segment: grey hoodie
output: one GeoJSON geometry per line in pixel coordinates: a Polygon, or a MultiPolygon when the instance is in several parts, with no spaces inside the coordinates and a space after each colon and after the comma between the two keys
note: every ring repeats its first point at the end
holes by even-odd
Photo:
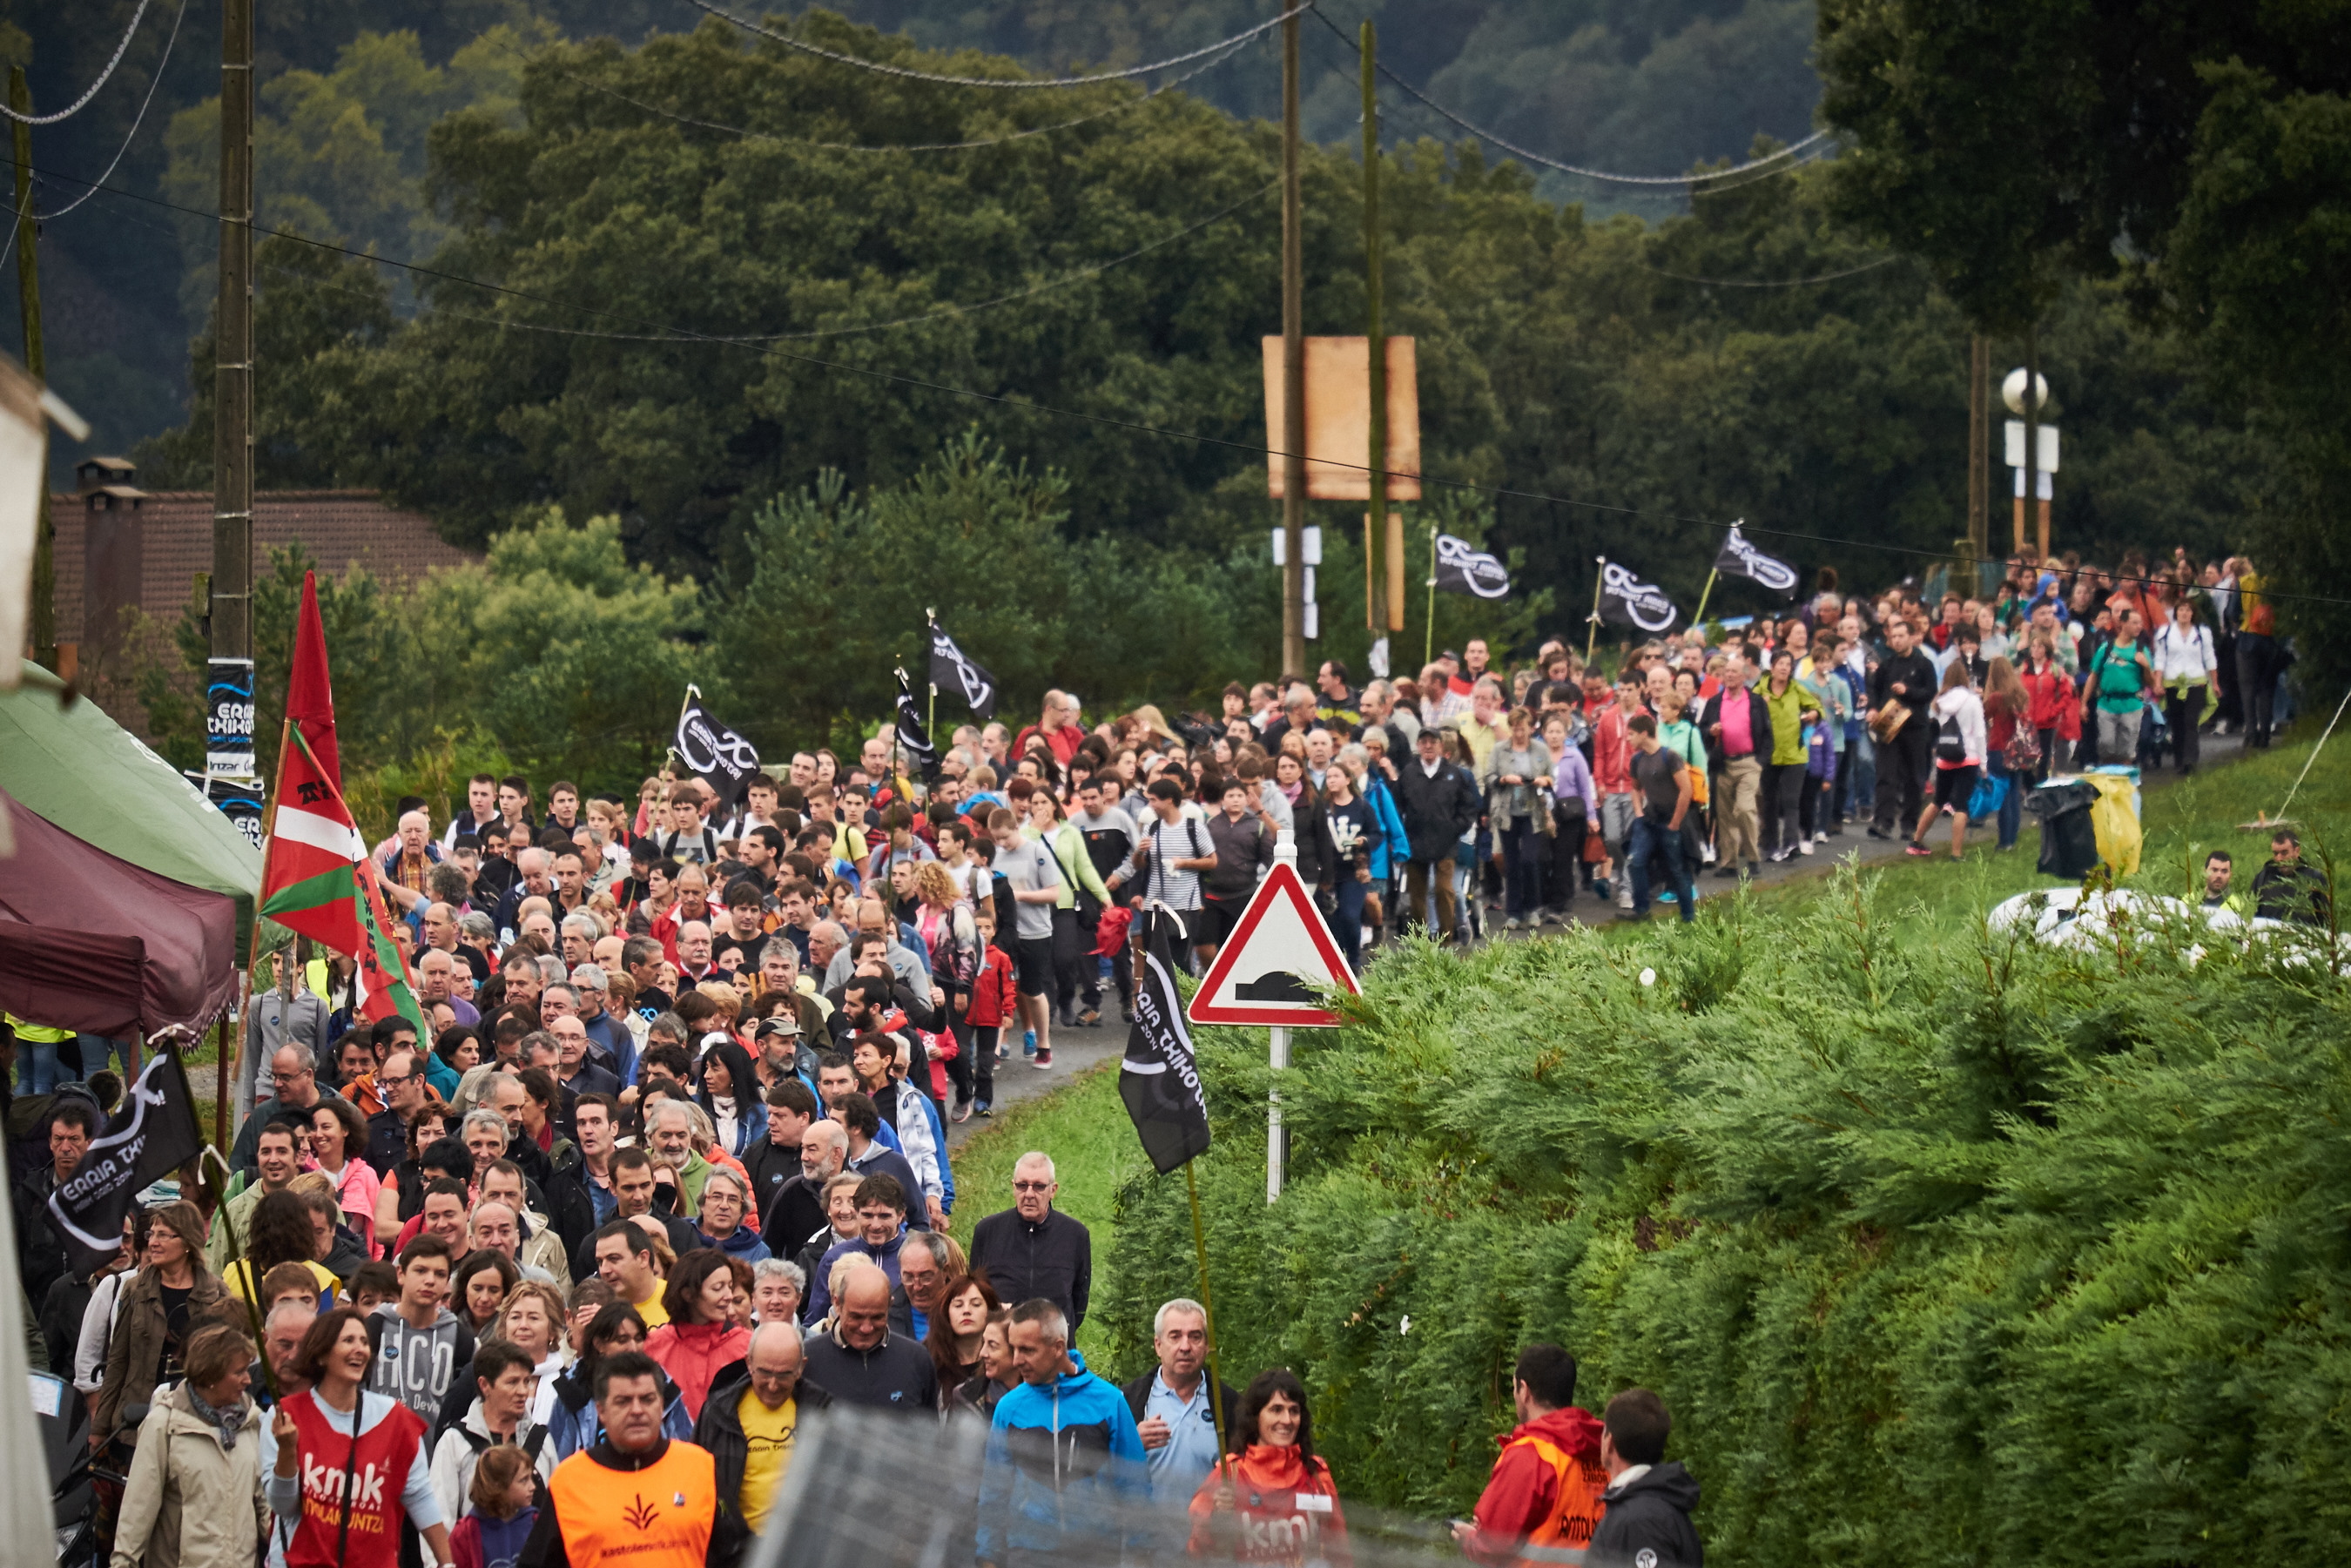
{"type": "Polygon", "coordinates": [[[411,1328],[394,1302],[381,1304],[368,1321],[377,1343],[375,1365],[368,1385],[371,1391],[386,1395],[404,1404],[424,1420],[429,1431],[437,1420],[441,1406],[457,1368],[470,1364],[475,1355],[475,1335],[444,1306],[429,1328],[411,1328]]]}

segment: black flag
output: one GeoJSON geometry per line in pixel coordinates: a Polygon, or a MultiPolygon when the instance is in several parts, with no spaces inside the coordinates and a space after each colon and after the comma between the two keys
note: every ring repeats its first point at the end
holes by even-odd
{"type": "Polygon", "coordinates": [[[930,624],[931,645],[929,684],[942,691],[960,696],[973,713],[984,720],[992,719],[996,708],[997,688],[991,674],[969,660],[944,630],[934,620],[930,624]]]}
{"type": "Polygon", "coordinates": [[[898,694],[896,700],[895,739],[926,784],[935,782],[940,771],[938,749],[929,737],[920,711],[914,702],[905,672],[902,669],[897,672],[898,694]]]}
{"type": "Polygon", "coordinates": [[[1488,600],[1506,597],[1510,585],[1508,568],[1493,554],[1478,550],[1468,542],[1449,535],[1439,535],[1436,540],[1435,585],[1439,591],[1469,593],[1488,600]]]}
{"type": "Polygon", "coordinates": [[[1713,566],[1719,575],[1742,577],[1787,598],[1793,598],[1799,580],[1798,570],[1792,565],[1762,553],[1744,538],[1740,524],[1733,523],[1713,566]]]}
{"type": "Polygon", "coordinates": [[[1170,1173],[1209,1147],[1210,1134],[1205,1098],[1177,989],[1164,921],[1151,920],[1144,971],[1136,988],[1134,1021],[1121,1066],[1120,1092],[1149,1158],[1161,1174],[1170,1173]]]}
{"type": "Polygon", "coordinates": [[[1600,621],[1625,623],[1653,633],[1667,631],[1677,618],[1678,612],[1660,588],[1637,581],[1629,570],[1614,562],[1604,562],[1602,589],[1598,612],[1600,621]]]}
{"type": "Polygon", "coordinates": [[[168,1047],[155,1052],[114,1114],[104,1134],[90,1145],[72,1176],[51,1194],[48,1204],[52,1222],[64,1239],[75,1274],[85,1278],[122,1249],[124,1221],[138,1193],[197,1156],[204,1146],[189,1087],[176,1055],[168,1047]]]}
{"type": "Polygon", "coordinates": [[[755,747],[744,737],[712,716],[703,704],[698,689],[689,685],[687,699],[678,720],[673,751],[689,770],[710,786],[723,803],[737,800],[759,769],[759,758],[755,747]]]}

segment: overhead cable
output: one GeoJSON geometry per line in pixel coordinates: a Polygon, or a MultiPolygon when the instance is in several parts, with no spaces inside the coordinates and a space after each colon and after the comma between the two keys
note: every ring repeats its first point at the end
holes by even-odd
{"type": "MultiPolygon", "coordinates": [[[[1015,131],[999,137],[956,142],[909,144],[864,144],[829,142],[793,138],[697,119],[646,103],[576,73],[550,66],[543,67],[568,80],[648,113],[690,126],[786,146],[854,153],[907,153],[973,150],[992,147],[1078,127],[1133,110],[1233,57],[1242,46],[1238,45],[1181,75],[1102,110],[1075,119],[1015,131]]],[[[529,62],[533,57],[510,47],[510,51],[529,62]]]]}
{"type": "MultiPolygon", "coordinates": [[[[110,176],[136,138],[170,60],[187,6],[187,0],[181,0],[162,56],[151,78],[150,86],[126,138],[99,178],[101,183],[110,176]]],[[[97,186],[92,186],[67,205],[52,213],[37,215],[44,221],[67,215],[96,193],[97,186]]]]}
{"type": "Polygon", "coordinates": [[[10,120],[33,126],[54,124],[70,117],[86,106],[104,86],[120,63],[151,1],[141,0],[125,32],[99,77],[82,95],[65,110],[51,115],[35,116],[19,113],[10,105],[0,103],[0,114],[10,120]]]}
{"type": "MultiPolygon", "coordinates": [[[[663,329],[675,335],[660,340],[706,343],[914,390],[934,392],[1165,439],[1219,448],[1270,461],[1288,456],[1286,453],[1248,441],[1166,427],[818,357],[751,341],[733,340],[681,329],[663,329]]],[[[559,299],[246,221],[242,225],[259,236],[282,238],[326,252],[509,298],[633,326],[664,328],[664,324],[559,299]]],[[[1533,502],[1726,531],[1738,524],[1649,508],[1589,501],[1448,478],[1438,475],[1373,468],[1341,458],[1314,455],[1313,462],[1362,473],[1378,472],[1464,493],[1533,502]]],[[[1771,528],[1748,521],[1744,533],[1938,560],[1948,559],[1948,553],[1872,539],[1847,538],[1771,528]]],[[[107,193],[212,221],[234,222],[218,214],[120,187],[107,186],[107,193]]],[[[2265,598],[2351,609],[2351,598],[2287,592],[2263,588],[2265,598]]],[[[531,330],[533,325],[492,318],[472,319],[531,330]]],[[[2115,574],[2115,580],[2154,583],[2159,580],[2115,574]]],[[[78,176],[39,171],[78,183],[89,183],[78,176]]]]}
{"type": "Polygon", "coordinates": [[[823,48],[736,15],[706,0],[686,0],[695,7],[746,30],[819,57],[897,78],[936,84],[983,89],[1024,89],[1071,88],[1129,79],[1168,68],[1187,64],[1259,37],[1274,27],[1313,8],[1311,0],[1232,37],[1178,56],[1139,66],[1081,77],[1053,78],[983,78],[930,73],[864,59],[823,48]]]}
{"type": "MultiPolygon", "coordinates": [[[[1777,164],[1831,135],[1827,131],[1816,131],[1761,159],[1700,173],[1667,176],[1623,174],[1566,163],[1524,149],[1469,121],[1426,95],[1384,63],[1377,64],[1379,73],[1426,108],[1478,139],[1529,162],[1562,172],[1605,183],[1648,186],[1689,186],[1699,185],[1777,164]]],[[[1360,45],[1317,9],[1312,14],[1344,44],[1360,54],[1360,45]]]]}
{"type": "Polygon", "coordinates": [[[1795,287],[1827,283],[1871,271],[1905,258],[1897,252],[1847,269],[1802,278],[1772,280],[1708,278],[1679,274],[1635,261],[1633,266],[1656,276],[1691,284],[1710,287],[1764,288],[1795,287]]]}

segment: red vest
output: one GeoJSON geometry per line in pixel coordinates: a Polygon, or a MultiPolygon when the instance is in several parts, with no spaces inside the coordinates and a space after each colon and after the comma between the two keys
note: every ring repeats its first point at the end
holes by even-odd
{"type": "Polygon", "coordinates": [[[297,1429],[300,1511],[285,1553],[288,1568],[397,1568],[403,1507],[402,1494],[426,1431],[421,1417],[395,1401],[389,1416],[354,1440],[332,1427],[312,1392],[303,1392],[284,1402],[297,1429]],[[344,1539],[347,1467],[349,1471],[348,1549],[338,1551],[344,1539]]]}

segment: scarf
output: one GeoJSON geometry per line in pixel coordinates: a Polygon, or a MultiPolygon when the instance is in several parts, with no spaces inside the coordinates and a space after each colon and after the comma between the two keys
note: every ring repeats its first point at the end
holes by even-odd
{"type": "Polygon", "coordinates": [[[246,1421],[246,1406],[242,1397],[225,1410],[217,1410],[204,1400],[193,1385],[184,1385],[192,1412],[207,1424],[218,1429],[225,1451],[233,1451],[236,1438],[246,1421]]]}

